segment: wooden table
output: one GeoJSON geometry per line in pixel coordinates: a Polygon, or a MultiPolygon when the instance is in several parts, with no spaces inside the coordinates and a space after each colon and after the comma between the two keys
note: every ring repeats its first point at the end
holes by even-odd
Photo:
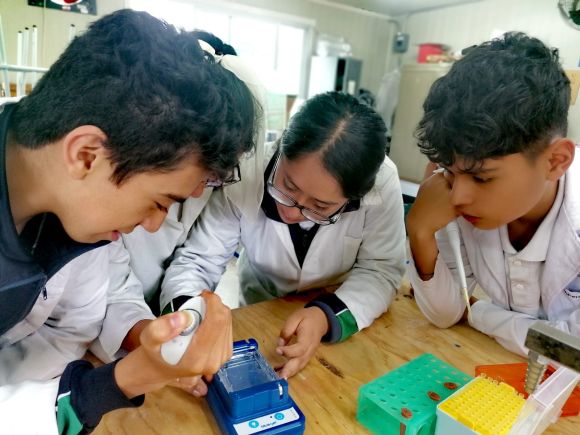
{"type": "MultiPolygon", "coordinates": [[[[306,434],[363,434],[370,433],[356,421],[357,400],[359,387],[424,353],[431,353],[468,374],[473,376],[475,365],[523,362],[522,358],[505,350],[493,340],[466,325],[461,324],[445,330],[434,327],[420,313],[411,295],[402,290],[387,313],[375,321],[372,326],[340,344],[320,346],[314,357],[303,371],[289,380],[291,395],[306,417],[306,434]]],[[[205,400],[197,399],[178,389],[168,387],[148,395],[144,405],[137,409],[115,411],[104,417],[94,434],[220,434],[219,429],[205,400]]],[[[274,351],[279,331],[288,315],[302,306],[313,295],[302,295],[262,303],[233,310],[235,340],[254,337],[259,343],[262,354],[274,365],[282,360],[274,351]]],[[[549,428],[546,434],[580,434],[580,416],[563,418],[549,428]]]]}

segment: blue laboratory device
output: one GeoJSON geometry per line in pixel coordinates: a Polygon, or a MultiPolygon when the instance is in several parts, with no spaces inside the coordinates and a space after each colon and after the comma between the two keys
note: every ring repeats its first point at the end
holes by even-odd
{"type": "Polygon", "coordinates": [[[305,418],[303,414],[289,395],[287,381],[280,378],[259,351],[257,340],[251,339],[234,342],[232,358],[219,370],[208,387],[207,401],[223,434],[234,435],[242,435],[257,434],[263,435],[280,434],[303,434],[305,426],[305,418]]]}

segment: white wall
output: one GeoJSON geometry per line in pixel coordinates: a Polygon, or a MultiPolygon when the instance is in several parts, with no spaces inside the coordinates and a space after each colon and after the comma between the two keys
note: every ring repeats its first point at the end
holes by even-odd
{"type": "Polygon", "coordinates": [[[303,17],[316,20],[316,30],[319,32],[343,37],[352,44],[353,57],[363,60],[361,86],[370,90],[376,94],[383,75],[387,52],[391,46],[391,29],[393,25],[382,19],[351,12],[328,6],[313,3],[306,0],[236,0],[235,3],[303,17]]]}
{"type": "MultiPolygon", "coordinates": [[[[33,25],[38,26],[39,38],[39,66],[48,67],[56,60],[68,43],[68,34],[70,25],[74,24],[79,32],[85,30],[88,24],[98,18],[93,15],[87,15],[75,13],[63,12],[59,10],[28,6],[26,0],[0,0],[0,15],[2,19],[7,56],[9,64],[16,64],[16,46],[17,32],[33,25]]],[[[97,0],[97,11],[100,15],[104,15],[123,6],[124,0],[97,0]]]]}
{"type": "Polygon", "coordinates": [[[561,17],[557,7],[557,0],[487,0],[480,2],[435,10],[411,15],[408,19],[406,28],[411,36],[410,42],[413,49],[406,55],[406,60],[415,59],[417,51],[416,44],[427,42],[438,42],[447,44],[456,50],[490,39],[494,30],[509,31],[514,30],[528,33],[540,39],[549,45],[559,48],[563,63],[567,67],[577,67],[580,60],[580,32],[567,25],[561,17]]]}
{"type": "MultiPolygon", "coordinates": [[[[445,8],[411,15],[406,22],[406,30],[410,35],[411,50],[405,57],[405,63],[414,62],[417,54],[416,44],[427,42],[434,42],[448,44],[455,50],[489,40],[495,30],[508,31],[515,30],[525,32],[540,39],[549,45],[559,49],[562,63],[565,68],[578,68],[580,60],[580,32],[567,25],[561,17],[557,7],[557,0],[486,0],[481,2],[445,8]]],[[[580,143],[580,97],[569,113],[570,127],[569,135],[580,143]]]]}
{"type": "MultiPolygon", "coordinates": [[[[316,20],[316,31],[323,33],[345,37],[353,46],[353,56],[363,60],[361,86],[376,93],[384,71],[387,51],[391,45],[390,35],[391,25],[383,19],[357,14],[327,6],[312,3],[306,0],[240,0],[234,2],[244,5],[316,20]]],[[[0,0],[0,13],[4,27],[9,63],[16,63],[16,32],[26,26],[37,25],[42,40],[39,45],[39,60],[41,66],[50,66],[67,45],[68,26],[73,22],[81,32],[96,17],[28,6],[25,0],[0,0]]],[[[96,7],[100,16],[125,7],[125,0],[98,0],[96,7]]],[[[213,1],[214,5],[220,3],[213,1]]]]}

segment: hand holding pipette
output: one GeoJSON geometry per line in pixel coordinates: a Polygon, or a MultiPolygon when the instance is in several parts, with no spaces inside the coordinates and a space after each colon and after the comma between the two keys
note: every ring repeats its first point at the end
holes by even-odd
{"type": "MultiPolygon", "coordinates": [[[[447,224],[445,228],[448,236],[450,245],[455,261],[462,295],[465,301],[467,309],[468,319],[471,322],[471,306],[467,289],[467,285],[465,272],[460,246],[461,246],[460,231],[456,219],[447,224]]],[[[446,170],[440,167],[434,170],[432,174],[442,173],[446,170]]]]}

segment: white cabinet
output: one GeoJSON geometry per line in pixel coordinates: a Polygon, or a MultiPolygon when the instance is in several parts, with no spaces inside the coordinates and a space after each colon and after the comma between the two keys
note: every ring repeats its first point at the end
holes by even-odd
{"type": "Polygon", "coordinates": [[[391,149],[389,157],[394,161],[398,168],[399,175],[401,179],[420,183],[428,160],[425,156],[420,153],[414,134],[416,128],[423,114],[422,106],[431,86],[436,79],[445,75],[450,69],[450,64],[413,64],[404,66],[401,77],[399,99],[393,123],[391,149]]]}
{"type": "Polygon", "coordinates": [[[330,56],[326,57],[320,56],[313,56],[311,60],[311,65],[308,98],[317,94],[329,91],[341,91],[353,95],[357,95],[359,90],[362,65],[362,61],[348,57],[336,57],[330,56]]]}

